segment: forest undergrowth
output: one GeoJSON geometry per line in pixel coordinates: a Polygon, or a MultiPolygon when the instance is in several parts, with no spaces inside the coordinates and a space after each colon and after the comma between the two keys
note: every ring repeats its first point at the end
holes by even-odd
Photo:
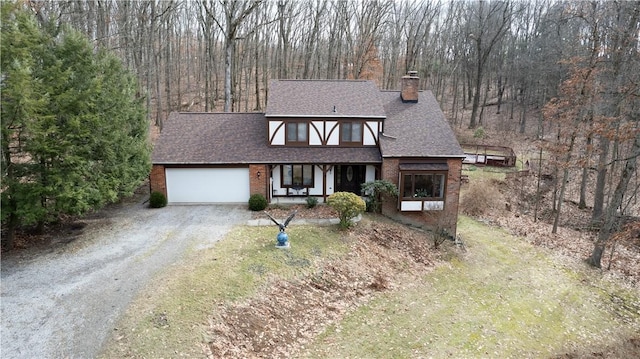
{"type": "MultiPolygon", "coordinates": [[[[580,174],[578,169],[572,169],[573,174],[567,188],[558,227],[557,233],[552,233],[554,217],[556,213],[553,209],[554,191],[554,173],[547,164],[546,155],[539,158],[539,142],[529,136],[517,134],[513,131],[498,131],[499,116],[494,115],[490,123],[495,124],[484,132],[485,137],[481,139],[474,138],[471,130],[457,128],[457,135],[461,142],[479,143],[511,147],[518,158],[516,168],[501,168],[464,165],[463,174],[469,175],[470,181],[461,186],[461,213],[468,213],[487,223],[501,227],[533,244],[550,249],[557,255],[564,256],[566,260],[585,261],[592,254],[599,227],[591,222],[592,207],[588,206],[581,210],[578,205],[580,174]],[[527,160],[529,164],[529,174],[522,176],[506,176],[507,172],[525,169],[527,160]]],[[[629,286],[640,290],[640,217],[632,215],[638,211],[638,204],[632,201],[626,211],[631,214],[621,218],[621,228],[607,244],[600,272],[603,276],[615,278],[629,286]]],[[[588,204],[593,202],[593,187],[587,187],[586,196],[588,204]]],[[[590,173],[589,181],[595,182],[595,173],[590,173]]],[[[528,131],[535,132],[535,127],[528,131]]]]}

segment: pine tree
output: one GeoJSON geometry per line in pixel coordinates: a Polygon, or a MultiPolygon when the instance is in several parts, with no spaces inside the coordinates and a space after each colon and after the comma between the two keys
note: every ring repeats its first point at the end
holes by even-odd
{"type": "Polygon", "coordinates": [[[21,11],[13,3],[3,2],[1,6],[1,17],[2,21],[0,63],[2,70],[0,77],[1,103],[1,164],[2,220],[7,230],[6,235],[3,239],[8,247],[12,247],[15,230],[21,222],[31,223],[43,215],[42,208],[35,204],[38,194],[31,181],[32,161],[25,149],[29,139],[28,123],[31,119],[40,115],[46,103],[46,98],[43,94],[41,83],[35,79],[33,73],[37,60],[34,56],[43,39],[34,20],[21,11]]]}
{"type": "Polygon", "coordinates": [[[19,225],[37,224],[40,228],[64,214],[78,215],[102,206],[132,192],[148,174],[150,167],[147,121],[144,106],[136,94],[137,84],[115,56],[104,50],[95,51],[85,36],[67,27],[39,29],[32,18],[15,6],[3,6],[2,59],[3,72],[2,93],[3,206],[2,219],[11,235],[6,244],[11,247],[14,229],[19,225]]]}

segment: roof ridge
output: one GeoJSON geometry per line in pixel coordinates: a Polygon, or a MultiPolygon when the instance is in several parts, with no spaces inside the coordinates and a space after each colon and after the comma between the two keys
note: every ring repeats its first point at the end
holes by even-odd
{"type": "Polygon", "coordinates": [[[252,115],[259,114],[257,115],[264,114],[266,113],[257,111],[253,112],[211,112],[197,111],[193,112],[189,111],[179,111],[177,112],[173,112],[171,113],[176,113],[180,115],[216,115],[220,114],[229,115],[245,115],[249,114],[252,115]]]}
{"type": "Polygon", "coordinates": [[[373,82],[373,80],[359,79],[272,79],[272,81],[281,81],[302,82],[352,82],[373,82]]]}

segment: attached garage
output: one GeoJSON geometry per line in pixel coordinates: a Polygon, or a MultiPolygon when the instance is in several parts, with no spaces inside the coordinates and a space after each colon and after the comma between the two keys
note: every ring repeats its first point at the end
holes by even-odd
{"type": "Polygon", "coordinates": [[[246,203],[250,196],[250,188],[249,167],[241,167],[239,168],[165,168],[167,195],[168,203],[246,203]]]}

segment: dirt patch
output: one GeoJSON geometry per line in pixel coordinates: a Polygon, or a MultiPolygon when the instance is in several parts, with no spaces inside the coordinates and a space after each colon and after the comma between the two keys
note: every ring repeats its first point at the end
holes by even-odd
{"type": "MultiPolygon", "coordinates": [[[[15,252],[53,250],[64,250],[65,245],[75,241],[88,230],[92,230],[102,228],[114,223],[109,219],[120,212],[130,207],[143,202],[147,199],[149,190],[148,183],[144,182],[131,196],[120,199],[118,202],[109,204],[98,210],[91,211],[81,216],[63,215],[58,216],[56,220],[46,224],[41,229],[37,229],[36,226],[24,226],[16,230],[14,241],[14,248],[8,251],[2,245],[0,249],[2,252],[15,252]]],[[[6,238],[6,228],[2,227],[2,238],[6,238]]]]}
{"type": "Polygon", "coordinates": [[[554,359],[608,359],[631,358],[638,358],[640,355],[640,336],[636,337],[630,338],[624,340],[620,343],[614,346],[608,346],[604,348],[592,348],[576,350],[575,352],[567,353],[551,358],[554,359]]]}
{"type": "Polygon", "coordinates": [[[272,280],[258,296],[241,303],[220,305],[211,319],[209,344],[205,349],[209,357],[285,357],[293,355],[329,325],[338,321],[349,311],[367,302],[373,293],[386,290],[394,285],[397,278],[408,273],[416,275],[432,268],[438,257],[437,253],[431,250],[431,240],[424,233],[384,222],[363,221],[348,233],[348,240],[352,241],[352,250],[347,258],[325,262],[311,275],[295,280],[272,280]]]}
{"type": "MultiPolygon", "coordinates": [[[[319,204],[312,208],[307,208],[307,206],[302,204],[273,204],[264,210],[277,219],[283,219],[288,217],[293,211],[297,211],[295,218],[310,219],[324,219],[337,218],[338,216],[336,211],[328,205],[323,204],[319,204]]],[[[262,211],[252,212],[252,219],[263,219],[268,218],[262,211]]]]}

